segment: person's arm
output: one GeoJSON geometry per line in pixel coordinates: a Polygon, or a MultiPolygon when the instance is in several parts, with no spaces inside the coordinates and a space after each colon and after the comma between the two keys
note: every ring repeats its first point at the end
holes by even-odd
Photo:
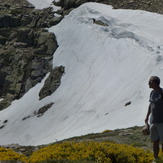
{"type": "Polygon", "coordinates": [[[151,104],[149,104],[148,110],[145,120],[146,125],[148,122],[149,116],[151,112],[151,108],[150,110],[151,104]]]}

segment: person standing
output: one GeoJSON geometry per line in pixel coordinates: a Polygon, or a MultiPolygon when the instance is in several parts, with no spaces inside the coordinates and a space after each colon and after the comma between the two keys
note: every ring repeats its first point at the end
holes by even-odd
{"type": "Polygon", "coordinates": [[[159,144],[162,143],[162,153],[163,151],[163,100],[162,93],[163,95],[163,90],[160,86],[160,78],[156,76],[151,76],[149,80],[149,88],[150,88],[154,89],[151,92],[149,102],[150,102],[147,113],[145,120],[146,125],[147,124],[149,120],[150,122],[150,138],[153,143],[153,147],[154,157],[156,159],[158,159],[159,150],[160,150],[159,144]],[[150,116],[150,120],[149,119],[150,116]]]}

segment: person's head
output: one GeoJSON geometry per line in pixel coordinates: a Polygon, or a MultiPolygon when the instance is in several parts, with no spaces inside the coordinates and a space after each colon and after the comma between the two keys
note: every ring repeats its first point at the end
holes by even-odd
{"type": "Polygon", "coordinates": [[[149,80],[149,87],[155,89],[159,88],[160,84],[160,78],[156,76],[151,76],[149,80]]]}

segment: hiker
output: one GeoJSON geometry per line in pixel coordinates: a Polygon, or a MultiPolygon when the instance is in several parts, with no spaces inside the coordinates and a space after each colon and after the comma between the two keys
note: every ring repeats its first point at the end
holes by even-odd
{"type": "Polygon", "coordinates": [[[162,153],[163,151],[163,100],[162,93],[163,91],[161,87],[160,86],[160,78],[156,76],[151,76],[149,80],[149,88],[150,88],[154,89],[151,92],[149,101],[150,103],[149,105],[147,114],[145,119],[145,123],[147,124],[150,116],[150,138],[153,143],[153,147],[154,157],[157,161],[158,157],[159,151],[159,144],[161,141],[162,145],[162,153]]]}

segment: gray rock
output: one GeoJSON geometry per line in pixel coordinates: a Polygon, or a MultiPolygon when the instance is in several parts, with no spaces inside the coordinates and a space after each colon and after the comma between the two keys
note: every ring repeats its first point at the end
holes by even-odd
{"type": "Polygon", "coordinates": [[[65,69],[64,66],[59,66],[61,67],[57,67],[52,70],[49,76],[46,80],[43,87],[40,91],[39,94],[40,100],[50,95],[54,92],[55,92],[58,87],[60,86],[61,82],[61,78],[64,73],[65,73],[65,69]]]}
{"type": "Polygon", "coordinates": [[[1,24],[0,22],[0,28],[14,27],[18,27],[20,23],[20,19],[12,16],[13,15],[5,14],[1,14],[0,16],[0,20],[1,24]]]}
{"type": "Polygon", "coordinates": [[[0,23],[0,41],[0,77],[1,81],[0,86],[0,99],[2,96],[4,100],[0,101],[0,108],[2,109],[10,105],[10,104],[14,99],[18,99],[24,95],[27,91],[41,81],[46,74],[53,68],[51,62],[53,58],[53,54],[58,47],[55,35],[47,30],[41,27],[49,27],[50,25],[57,24],[60,20],[58,17],[56,20],[54,14],[51,8],[40,10],[36,10],[31,6],[24,0],[15,0],[13,3],[13,0],[2,0],[0,4],[0,23]],[[3,28],[5,27],[11,27],[9,28],[3,28]]]}
{"type": "Polygon", "coordinates": [[[5,44],[8,39],[7,38],[0,35],[0,44],[5,45],[5,44]]]}

